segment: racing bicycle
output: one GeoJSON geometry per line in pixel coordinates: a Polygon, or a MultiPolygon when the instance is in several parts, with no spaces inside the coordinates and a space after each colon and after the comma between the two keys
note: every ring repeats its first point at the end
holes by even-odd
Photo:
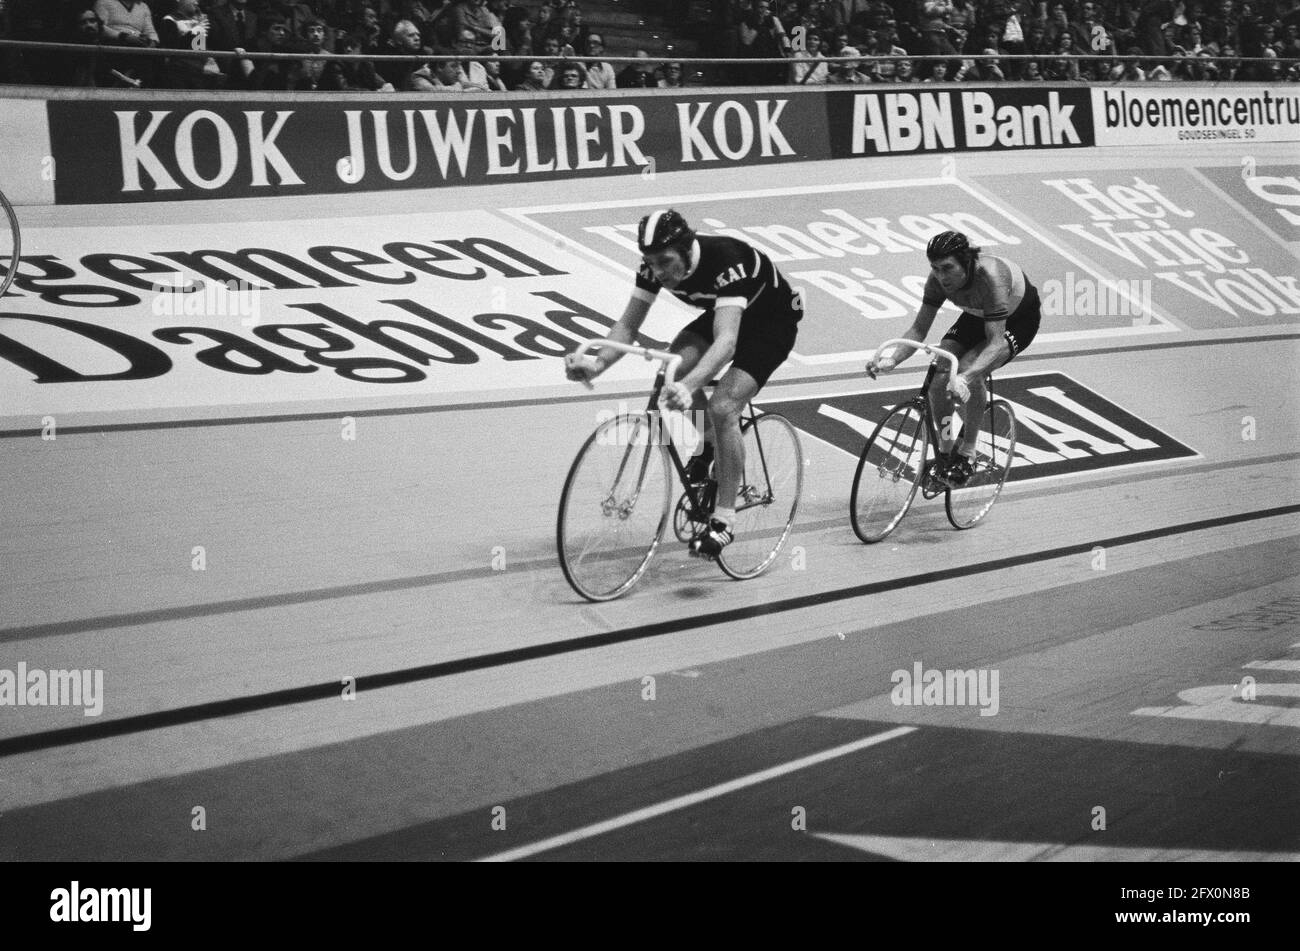
{"type": "MultiPolygon", "coordinates": [[[[939,457],[940,431],[927,393],[939,366],[933,361],[917,394],[892,408],[875,428],[862,451],[853,481],[850,505],[851,522],[856,535],[865,543],[880,542],[898,526],[919,491],[926,500],[944,494],[947,517],[956,529],[970,529],[989,514],[1002,489],[1013,461],[1017,430],[1013,408],[1007,401],[994,398],[992,376],[985,377],[989,398],[970,479],[961,487],[950,486],[942,477],[943,460],[939,457]]],[[[896,337],[882,343],[879,351],[890,346],[907,346],[948,361],[954,381],[958,371],[957,357],[935,346],[896,337]]],[[[959,415],[946,422],[952,429],[952,446],[960,441],[959,415]]]]}
{"type": "MultiPolygon", "coordinates": [[[[672,384],[682,358],[679,354],[595,338],[583,344],[577,355],[605,346],[660,364],[646,408],[642,413],[623,413],[601,422],[580,449],[568,473],[561,496],[557,521],[557,546],[562,573],[575,592],[592,602],[616,599],[632,589],[646,571],[671,519],[676,537],[685,543],[708,522],[714,503],[717,481],[691,484],[679,445],[690,441],[681,414],[662,414],[657,408],[661,391],[672,384]],[[681,489],[674,506],[674,476],[681,489]]],[[[803,456],[796,430],[783,415],[755,411],[752,401],[740,418],[745,460],[737,498],[734,539],[716,559],[722,571],[737,581],[757,577],[773,566],[792,530],[802,487],[803,456]]]]}

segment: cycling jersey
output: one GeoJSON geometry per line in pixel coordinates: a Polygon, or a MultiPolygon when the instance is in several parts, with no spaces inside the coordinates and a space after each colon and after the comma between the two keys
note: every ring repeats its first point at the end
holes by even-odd
{"type": "Polygon", "coordinates": [[[923,293],[923,303],[936,307],[949,300],[965,312],[985,320],[1005,320],[1020,306],[1025,294],[1026,278],[1020,267],[1007,259],[983,254],[976,261],[974,277],[965,288],[945,293],[934,273],[929,274],[923,293]]]}
{"type": "MultiPolygon", "coordinates": [[[[797,322],[801,318],[802,304],[792,287],[767,256],[743,241],[725,236],[697,235],[698,256],[688,274],[670,293],[684,303],[710,311],[722,306],[734,305],[742,309],[746,318],[757,317],[764,321],[797,322]]],[[[648,264],[643,262],[638,270],[634,295],[650,303],[663,287],[655,278],[648,264]]]]}
{"type": "MultiPolygon", "coordinates": [[[[793,348],[802,311],[802,299],[766,255],[744,242],[730,237],[699,235],[697,239],[698,255],[684,280],[669,292],[681,301],[705,311],[680,331],[679,341],[686,336],[700,337],[706,346],[714,341],[713,323],[717,307],[736,306],[742,308],[742,317],[732,361],[732,367],[745,371],[762,387],[771,375],[786,359],[793,348]]],[[[637,274],[634,297],[651,302],[663,286],[654,277],[651,269],[643,262],[637,274]]]]}

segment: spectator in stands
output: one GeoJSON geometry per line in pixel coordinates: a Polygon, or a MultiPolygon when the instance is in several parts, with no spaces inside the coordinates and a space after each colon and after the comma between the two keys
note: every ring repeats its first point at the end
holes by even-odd
{"type": "MultiPolygon", "coordinates": [[[[1146,73],[1140,60],[1134,59],[1129,59],[1117,64],[1118,75],[1113,67],[1110,78],[1114,80],[1135,81],[1146,81],[1146,73]]],[[[1131,45],[1126,52],[1126,56],[1140,56],[1143,51],[1138,45],[1131,45]]]]}
{"type": "Polygon", "coordinates": [[[592,89],[611,90],[617,88],[617,77],[613,67],[610,63],[600,60],[600,56],[604,53],[603,37],[595,33],[590,33],[587,37],[587,54],[589,58],[585,65],[587,73],[587,86],[592,89]]]}
{"type": "Polygon", "coordinates": [[[561,57],[562,53],[558,36],[550,36],[543,41],[541,54],[549,59],[544,61],[545,65],[545,80],[546,88],[550,88],[554,80],[555,72],[558,60],[551,57],[561,57]]]}
{"type": "MultiPolygon", "coordinates": [[[[832,64],[827,83],[831,85],[846,84],[852,85],[867,84],[871,82],[870,77],[859,71],[860,60],[852,59],[840,60],[832,64]]],[[[855,47],[845,46],[839,51],[838,56],[843,57],[857,57],[861,54],[855,47]]]]}
{"type": "Polygon", "coordinates": [[[820,85],[827,82],[829,71],[825,58],[823,39],[820,32],[809,32],[799,37],[791,56],[793,61],[790,67],[790,80],[791,84],[820,85]]]}
{"type": "MultiPolygon", "coordinates": [[[[258,19],[256,14],[248,8],[247,0],[229,0],[214,7],[210,15],[209,45],[211,49],[217,50],[243,52],[255,47],[258,34],[258,19]]],[[[232,88],[249,88],[256,67],[251,59],[224,60],[222,66],[227,78],[227,87],[232,88]]]]}
{"type": "MultiPolygon", "coordinates": [[[[340,61],[338,65],[337,81],[339,91],[376,91],[391,92],[395,89],[376,72],[374,65],[371,61],[340,61]]],[[[351,55],[359,55],[363,53],[363,40],[359,37],[343,33],[338,40],[338,52],[351,55]]]]}
{"type": "MultiPolygon", "coordinates": [[[[873,38],[875,43],[873,51],[876,55],[885,56],[904,56],[909,52],[899,44],[899,38],[896,26],[892,26],[886,23],[882,28],[869,36],[873,38]]],[[[875,67],[875,74],[877,81],[888,82],[893,81],[897,67],[897,60],[887,59],[878,61],[875,67]]]]}
{"type": "Polygon", "coordinates": [[[678,62],[666,62],[661,69],[661,74],[656,84],[660,88],[682,88],[686,86],[682,64],[678,62]]]}
{"type": "Polygon", "coordinates": [[[590,30],[584,21],[584,16],[576,3],[570,1],[562,11],[560,33],[563,47],[566,43],[576,51],[585,49],[590,30]]]}
{"type": "Polygon", "coordinates": [[[550,88],[558,90],[572,91],[585,89],[586,73],[582,65],[576,62],[567,61],[562,63],[556,68],[553,82],[550,88]]]}
{"type": "Polygon", "coordinates": [[[558,39],[559,23],[555,16],[556,4],[550,0],[544,0],[535,12],[532,32],[534,39],[535,51],[540,53],[543,43],[548,37],[553,36],[558,39]]]}
{"type": "MultiPolygon", "coordinates": [[[[1019,3],[1008,11],[1004,20],[999,21],[1001,26],[1001,34],[1000,47],[1012,56],[1023,55],[1026,51],[1026,40],[1025,25],[1020,14],[1024,3],[1019,3]]],[[[1013,77],[1019,77],[1023,71],[1023,64],[1027,61],[1017,60],[1012,60],[1010,64],[1011,73],[1013,77]]]]}
{"type": "Polygon", "coordinates": [[[1295,59],[1300,58],[1300,27],[1296,24],[1289,24],[1284,27],[1284,34],[1279,43],[1279,52],[1281,57],[1288,59],[1295,59]]]}
{"type": "MultiPolygon", "coordinates": [[[[507,17],[502,20],[506,33],[506,49],[510,56],[534,56],[533,20],[522,8],[512,7],[507,10],[507,17]]],[[[520,60],[501,64],[502,79],[510,89],[516,88],[524,80],[528,65],[520,60]]]]}
{"type": "Polygon", "coordinates": [[[1164,60],[1155,60],[1146,70],[1146,79],[1149,81],[1171,81],[1173,77],[1164,60]]]}
{"type": "Polygon", "coordinates": [[[1051,14],[1047,21],[1045,31],[1045,37],[1053,50],[1060,50],[1059,36],[1071,33],[1071,26],[1065,6],[1058,2],[1051,5],[1051,14]]]}
{"type": "MultiPolygon", "coordinates": [[[[920,55],[935,55],[956,54],[957,51],[949,39],[942,20],[932,19],[923,27],[920,55]]],[[[930,68],[931,72],[938,61],[930,61],[930,68]]]]}
{"type": "MultiPolygon", "coordinates": [[[[753,0],[752,6],[737,25],[738,56],[745,58],[777,58],[788,55],[788,39],[780,22],[772,13],[769,0],[753,0]]],[[[778,64],[760,64],[744,69],[741,74],[741,81],[752,85],[780,84],[786,69],[778,64]]]]}
{"type": "MultiPolygon", "coordinates": [[[[69,56],[62,71],[62,77],[67,85],[81,87],[119,87],[123,84],[115,79],[107,62],[97,50],[89,55],[75,54],[69,56]]],[[[85,9],[77,12],[65,42],[97,47],[102,47],[102,23],[94,9],[85,9]]]]}
{"type": "Polygon", "coordinates": [[[1073,41],[1071,34],[1066,30],[1059,34],[1055,43],[1055,56],[1045,62],[1043,69],[1044,79],[1051,81],[1080,81],[1081,77],[1077,58],[1074,54],[1073,41]]]}
{"type": "Polygon", "coordinates": [[[1031,60],[1027,61],[1022,61],[1025,63],[1020,80],[1030,82],[1039,82],[1043,81],[1043,77],[1041,73],[1041,69],[1037,60],[1031,60]]]}
{"type": "Polygon", "coordinates": [[[1045,23],[1034,21],[1030,24],[1026,40],[1024,53],[1028,55],[1038,55],[1045,54],[1051,51],[1051,47],[1047,42],[1045,23]]]}
{"type": "Polygon", "coordinates": [[[547,71],[545,66],[539,59],[528,63],[523,79],[514,87],[516,91],[531,92],[541,91],[548,87],[546,75],[547,71]]]}
{"type": "MultiPolygon", "coordinates": [[[[423,46],[421,34],[415,24],[408,20],[400,20],[394,26],[389,40],[382,51],[385,55],[407,55],[428,54],[433,51],[423,46]]],[[[409,88],[408,78],[420,67],[416,61],[381,61],[376,67],[379,75],[396,89],[403,90],[409,88]]],[[[431,67],[426,78],[431,84],[433,77],[433,71],[431,67]]]]}
{"type": "Polygon", "coordinates": [[[822,7],[827,18],[827,23],[835,29],[847,31],[854,19],[867,14],[870,9],[870,0],[826,0],[822,7]]]}
{"type": "Polygon", "coordinates": [[[431,69],[432,74],[429,83],[429,89],[425,89],[422,82],[411,84],[416,91],[458,92],[465,91],[460,79],[462,74],[460,64],[454,59],[443,59],[436,62],[430,67],[421,67],[431,69]]]}
{"type": "Polygon", "coordinates": [[[364,52],[382,54],[384,50],[383,31],[378,13],[374,7],[367,5],[360,10],[352,36],[361,44],[364,52]]]}
{"type": "Polygon", "coordinates": [[[937,61],[932,64],[931,75],[922,82],[926,83],[935,82],[946,82],[948,66],[947,61],[937,61]]]}
{"type": "Polygon", "coordinates": [[[1221,59],[1217,65],[1218,72],[1220,81],[1234,81],[1241,78],[1241,65],[1235,48],[1231,46],[1225,46],[1220,51],[1221,59]]]}
{"type": "Polygon", "coordinates": [[[323,58],[300,60],[293,63],[288,78],[288,88],[292,90],[313,91],[320,89],[336,90],[341,88],[340,72],[337,64],[327,61],[331,55],[326,46],[327,26],[324,21],[318,19],[305,21],[302,29],[301,44],[305,51],[323,58]]]}
{"type": "MultiPolygon", "coordinates": [[[[267,0],[266,11],[273,18],[277,17],[283,20],[289,30],[291,37],[302,37],[305,25],[309,22],[317,19],[316,15],[310,7],[305,3],[288,0],[267,0]]],[[[299,45],[296,40],[294,45],[299,45]]]]}
{"type": "Polygon", "coordinates": [[[1271,45],[1263,47],[1261,54],[1267,62],[1257,63],[1255,74],[1258,80],[1266,82],[1280,82],[1285,79],[1286,71],[1283,67],[1276,49],[1271,45]]]}
{"type": "MultiPolygon", "coordinates": [[[[283,60],[261,62],[256,75],[256,86],[264,90],[288,90],[294,63],[283,60]]],[[[265,52],[280,53],[299,52],[299,46],[294,40],[287,23],[281,18],[272,16],[266,24],[266,32],[262,46],[265,52]]]]}
{"type": "MultiPolygon", "coordinates": [[[[1005,75],[1002,70],[1000,59],[983,59],[977,62],[976,67],[971,73],[969,78],[982,82],[997,82],[1005,80],[1005,75]]],[[[999,50],[990,47],[982,50],[981,53],[986,56],[999,56],[999,50]]]]}
{"type": "Polygon", "coordinates": [[[977,16],[974,6],[965,0],[950,0],[947,21],[949,28],[957,30],[968,34],[974,31],[977,16]]]}
{"type": "Polygon", "coordinates": [[[106,41],[117,45],[141,47],[155,47],[159,45],[159,36],[156,30],[149,5],[142,0],[97,0],[93,8],[103,24],[103,34],[106,41]]]}
{"type": "Polygon", "coordinates": [[[491,51],[493,39],[503,28],[496,16],[488,9],[486,0],[458,0],[451,9],[450,13],[453,35],[458,37],[467,30],[473,33],[479,53],[491,51]]]}
{"type": "Polygon", "coordinates": [[[634,55],[640,62],[627,65],[617,76],[617,82],[618,88],[653,88],[656,84],[653,68],[650,63],[648,53],[643,50],[637,50],[634,55]]]}
{"type": "MultiPolygon", "coordinates": [[[[159,30],[160,44],[163,48],[177,50],[199,50],[208,48],[209,22],[207,15],[199,11],[198,0],[178,0],[174,12],[162,18],[159,30]]],[[[224,85],[226,77],[221,71],[215,59],[186,56],[165,59],[162,70],[163,82],[169,88],[195,89],[204,88],[213,89],[224,85]]]]}
{"type": "Polygon", "coordinates": [[[488,87],[488,76],[484,64],[472,58],[480,51],[478,39],[473,30],[465,29],[457,36],[456,53],[460,58],[459,63],[460,73],[458,77],[461,88],[466,91],[486,91],[488,87]]]}
{"type": "Polygon", "coordinates": [[[894,83],[908,84],[917,82],[914,65],[910,59],[902,59],[897,62],[894,79],[894,83]]]}
{"type": "Polygon", "coordinates": [[[487,57],[482,63],[486,73],[486,86],[488,91],[502,93],[509,92],[509,88],[502,77],[502,63],[497,57],[487,57]]]}

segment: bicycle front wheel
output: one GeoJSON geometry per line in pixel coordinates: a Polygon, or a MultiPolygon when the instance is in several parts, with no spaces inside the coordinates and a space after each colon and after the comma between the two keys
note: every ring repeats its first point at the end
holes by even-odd
{"type": "Polygon", "coordinates": [[[7,292],[16,275],[20,261],[21,245],[19,224],[16,213],[4,194],[0,191],[0,298],[7,292]]]}
{"type": "Polygon", "coordinates": [[[724,572],[738,581],[753,578],[768,570],[776,560],[793,527],[803,482],[803,457],[796,430],[785,417],[774,414],[761,414],[741,427],[745,461],[736,501],[734,540],[719,554],[718,563],[724,572]]]}
{"type": "Polygon", "coordinates": [[[894,408],[872,433],[860,457],[851,492],[850,510],[852,526],[858,537],[865,543],[878,543],[891,533],[907,512],[915,496],[923,474],[929,435],[921,406],[915,403],[908,403],[894,408]]]}
{"type": "Polygon", "coordinates": [[[993,400],[988,407],[977,444],[977,453],[970,480],[961,488],[948,488],[945,501],[949,522],[958,529],[970,529],[988,514],[1001,491],[1012,464],[1017,433],[1014,412],[1009,404],[1002,400],[993,400]]]}
{"type": "Polygon", "coordinates": [[[623,414],[605,422],[587,439],[570,469],[562,492],[557,522],[557,549],[564,577],[578,594],[591,601],[609,601],[631,590],[646,569],[663,534],[670,511],[669,461],[659,420],[648,415],[623,414]]]}

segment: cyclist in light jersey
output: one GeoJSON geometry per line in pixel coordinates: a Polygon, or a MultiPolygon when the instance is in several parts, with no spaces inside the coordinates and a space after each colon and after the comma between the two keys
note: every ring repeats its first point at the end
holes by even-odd
{"type": "MultiPolygon", "coordinates": [[[[966,404],[960,442],[954,450],[952,428],[943,427],[935,473],[956,487],[969,481],[988,398],[985,378],[994,370],[1004,365],[1030,345],[1038,329],[1041,317],[1039,294],[1018,265],[1005,258],[982,254],[963,234],[949,230],[931,238],[926,251],[931,266],[916,319],[903,338],[923,342],[940,307],[949,300],[963,312],[938,345],[958,358],[959,374],[953,385],[957,398],[966,404]]],[[[944,362],[936,372],[929,395],[937,419],[946,420],[955,412],[949,389],[949,366],[944,362]]],[[[877,353],[866,369],[871,375],[894,368],[912,354],[909,350],[896,359],[891,353],[877,353]]]]}

